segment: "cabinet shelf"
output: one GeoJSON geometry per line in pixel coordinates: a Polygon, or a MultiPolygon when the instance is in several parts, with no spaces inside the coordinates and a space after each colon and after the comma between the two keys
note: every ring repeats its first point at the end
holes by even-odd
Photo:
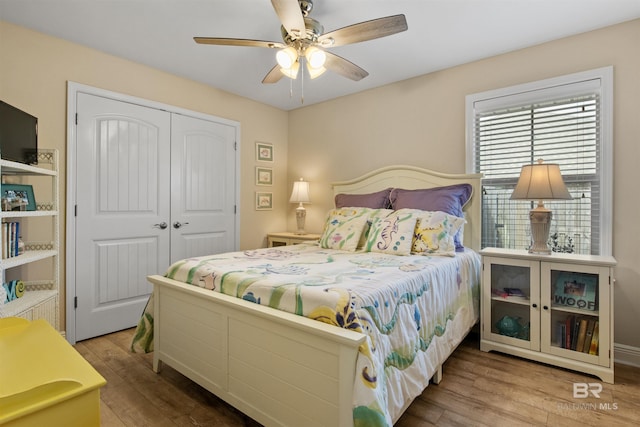
{"type": "MultiPolygon", "coordinates": [[[[0,162],[0,166],[2,175],[25,175],[34,176],[38,175],[51,176],[57,176],[57,168],[49,169],[6,160],[2,159],[0,162]]],[[[54,150],[43,150],[39,155],[39,157],[46,156],[48,157],[48,152],[54,150]]]]}
{"type": "Polygon", "coordinates": [[[56,250],[35,250],[31,251],[26,251],[22,254],[15,257],[7,258],[0,260],[0,267],[4,269],[12,268],[48,258],[56,256],[58,254],[56,250]]]}
{"type": "Polygon", "coordinates": [[[513,297],[509,296],[505,297],[494,296],[491,298],[493,302],[494,301],[507,303],[514,304],[524,305],[528,306],[530,304],[530,300],[519,297],[513,297]]]}
{"type": "Polygon", "coordinates": [[[41,217],[49,217],[58,215],[58,210],[38,210],[36,211],[0,211],[0,219],[9,218],[20,218],[41,217]]]}

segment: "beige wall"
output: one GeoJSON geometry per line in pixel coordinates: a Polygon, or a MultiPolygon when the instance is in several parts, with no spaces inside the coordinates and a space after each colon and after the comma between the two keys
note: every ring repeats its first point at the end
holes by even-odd
{"type": "MultiPolygon", "coordinates": [[[[65,218],[66,103],[67,80],[233,120],[240,122],[241,130],[240,152],[241,158],[240,249],[253,248],[266,244],[265,231],[280,231],[286,228],[284,212],[288,207],[287,166],[288,114],[281,110],[125,60],[4,22],[0,21],[0,99],[39,117],[39,145],[43,148],[58,148],[61,160],[61,208],[63,229],[65,218]],[[259,187],[255,187],[255,141],[273,142],[275,153],[273,190],[276,210],[255,212],[254,193],[259,187]]],[[[62,306],[61,327],[64,328],[65,313],[62,306]]],[[[64,304],[64,282],[60,301],[64,304]]],[[[60,236],[64,240],[64,228],[60,236]]]]}
{"type": "MultiPolygon", "coordinates": [[[[307,227],[309,231],[321,231],[323,214],[332,207],[330,182],[352,178],[372,169],[390,164],[410,164],[450,173],[465,173],[465,95],[606,66],[614,65],[614,256],[618,259],[617,278],[615,286],[615,343],[640,348],[640,336],[636,326],[640,320],[640,288],[639,223],[640,200],[634,189],[640,180],[639,160],[640,134],[640,57],[637,46],[640,41],[640,19],[618,25],[422,76],[376,89],[292,111],[289,116],[289,183],[300,175],[311,181],[312,204],[307,207],[307,227]]],[[[293,217],[288,215],[289,229],[294,228],[293,217]]]]}
{"type": "Polygon", "coordinates": [[[614,65],[614,254],[618,260],[615,305],[616,343],[640,348],[640,336],[634,327],[640,318],[640,257],[637,243],[640,232],[637,218],[640,202],[633,188],[640,179],[639,152],[640,123],[636,101],[640,96],[640,58],[636,46],[640,38],[640,19],[631,22],[449,69],[287,113],[219,90],[0,21],[0,98],[40,117],[40,144],[46,148],[59,148],[64,165],[66,141],[66,84],[68,80],[235,120],[241,123],[241,248],[262,246],[265,232],[295,228],[294,207],[287,203],[292,181],[302,176],[311,182],[312,204],[307,206],[307,231],[320,231],[324,214],[332,205],[330,182],[352,178],[372,169],[390,164],[411,164],[451,173],[465,172],[465,96],[469,94],[610,65],[614,65]],[[254,211],[254,141],[275,143],[274,211],[254,211]]]}

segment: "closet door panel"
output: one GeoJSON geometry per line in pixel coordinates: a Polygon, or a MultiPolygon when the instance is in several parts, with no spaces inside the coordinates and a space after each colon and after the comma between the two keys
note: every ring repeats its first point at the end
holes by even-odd
{"type": "Polygon", "coordinates": [[[170,116],[168,112],[87,94],[78,94],[76,205],[76,269],[75,276],[77,302],[76,317],[76,339],[80,340],[130,327],[136,324],[152,289],[145,276],[164,271],[169,265],[170,231],[154,225],[169,221],[169,172],[167,166],[170,160],[170,116]]]}
{"type": "Polygon", "coordinates": [[[231,251],[235,249],[235,190],[236,186],[235,127],[226,124],[174,114],[172,120],[171,207],[171,258],[172,262],[185,258],[231,251]]]}

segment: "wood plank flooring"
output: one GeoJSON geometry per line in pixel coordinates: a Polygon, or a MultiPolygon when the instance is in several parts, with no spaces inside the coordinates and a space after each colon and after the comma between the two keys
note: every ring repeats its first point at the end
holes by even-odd
{"type": "MultiPolygon", "coordinates": [[[[397,427],[446,426],[635,426],[640,425],[640,369],[616,364],[615,385],[602,383],[597,378],[497,353],[484,353],[479,350],[479,337],[472,333],[459,347],[445,365],[443,381],[438,385],[431,385],[415,400],[396,424],[397,427]],[[599,398],[573,398],[573,383],[599,383],[603,387],[599,398]]],[[[165,364],[160,375],[151,370],[152,355],[133,354],[128,350],[133,333],[131,329],[77,343],[75,347],[109,382],[101,391],[101,420],[104,427],[142,426],[241,426],[256,427],[260,425],[228,405],[165,364]]]]}

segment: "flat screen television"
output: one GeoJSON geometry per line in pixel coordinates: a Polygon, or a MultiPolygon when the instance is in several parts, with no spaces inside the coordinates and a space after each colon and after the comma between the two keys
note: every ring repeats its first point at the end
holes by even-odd
{"type": "Polygon", "coordinates": [[[1,159],[28,164],[37,164],[37,131],[38,119],[31,115],[0,100],[0,155],[1,159]]]}

